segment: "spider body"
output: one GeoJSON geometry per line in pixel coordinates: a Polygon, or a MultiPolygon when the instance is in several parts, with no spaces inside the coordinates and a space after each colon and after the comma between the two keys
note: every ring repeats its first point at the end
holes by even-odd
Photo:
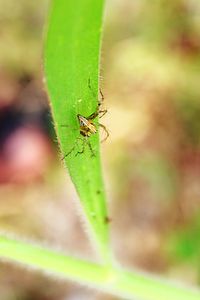
{"type": "Polygon", "coordinates": [[[80,134],[85,137],[90,137],[91,135],[96,133],[97,131],[96,127],[92,121],[94,119],[87,118],[79,114],[77,116],[79,122],[80,128],[80,134]]]}

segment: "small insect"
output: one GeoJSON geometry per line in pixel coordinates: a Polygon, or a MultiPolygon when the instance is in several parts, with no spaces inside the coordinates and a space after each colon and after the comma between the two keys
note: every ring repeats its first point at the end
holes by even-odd
{"type": "MultiPolygon", "coordinates": [[[[104,116],[107,112],[107,110],[103,110],[101,109],[101,105],[104,99],[104,97],[100,89],[101,98],[102,98],[101,102],[98,103],[96,111],[87,117],[84,116],[80,114],[77,114],[77,116],[80,128],[79,127],[81,137],[77,137],[75,144],[70,151],[66,154],[63,156],[62,160],[69,155],[74,151],[75,147],[78,146],[77,144],[79,140],[82,140],[82,149],[78,151],[77,151],[76,155],[84,153],[86,144],[88,145],[91,152],[92,156],[95,156],[94,150],[92,148],[91,144],[89,140],[89,137],[94,134],[98,131],[96,126],[93,121],[98,117],[100,118],[104,116]]],[[[104,141],[108,138],[109,134],[108,130],[106,128],[103,124],[99,123],[98,125],[103,128],[106,134],[106,137],[101,141],[103,142],[104,141]]],[[[91,90],[92,91],[90,84],[90,80],[88,80],[88,86],[91,90]]]]}

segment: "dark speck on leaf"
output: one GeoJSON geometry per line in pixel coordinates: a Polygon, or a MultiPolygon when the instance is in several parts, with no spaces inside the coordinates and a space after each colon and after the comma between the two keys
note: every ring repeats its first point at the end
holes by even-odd
{"type": "Polygon", "coordinates": [[[104,220],[106,224],[110,223],[112,220],[110,217],[106,216],[104,220]]]}

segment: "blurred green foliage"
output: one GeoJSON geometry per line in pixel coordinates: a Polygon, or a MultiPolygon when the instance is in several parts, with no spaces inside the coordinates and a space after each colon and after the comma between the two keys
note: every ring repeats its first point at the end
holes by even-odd
{"type": "Polygon", "coordinates": [[[21,0],[17,1],[13,0],[0,0],[0,20],[1,28],[0,51],[0,65],[2,70],[13,73],[17,76],[27,73],[32,75],[42,71],[42,60],[41,56],[42,52],[42,42],[44,20],[47,10],[47,6],[48,0],[39,0],[31,1],[21,0]]]}
{"type": "Polygon", "coordinates": [[[200,272],[200,266],[199,262],[200,252],[200,241],[199,237],[200,227],[200,213],[198,212],[191,220],[188,224],[182,225],[180,229],[179,230],[178,228],[176,232],[170,234],[168,241],[168,247],[167,245],[168,254],[172,260],[178,263],[188,264],[189,261],[193,266],[194,267],[198,268],[198,272],[200,272]]]}

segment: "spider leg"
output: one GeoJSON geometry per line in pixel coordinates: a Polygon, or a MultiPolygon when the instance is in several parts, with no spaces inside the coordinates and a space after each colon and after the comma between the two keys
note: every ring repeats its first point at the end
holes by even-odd
{"type": "MultiPolygon", "coordinates": [[[[88,81],[88,86],[91,91],[94,98],[96,98],[96,96],[94,92],[94,91],[91,86],[91,81],[89,76],[88,81]]],[[[101,104],[104,100],[104,96],[102,91],[100,87],[99,90],[99,92],[101,96],[101,102],[100,100],[98,106],[101,105],[101,104]]]]}
{"type": "Polygon", "coordinates": [[[72,153],[75,148],[76,144],[74,144],[74,145],[69,152],[64,155],[61,159],[62,162],[66,157],[72,153]]]}
{"type": "Polygon", "coordinates": [[[98,109],[99,107],[97,109],[97,110],[89,116],[88,115],[87,120],[94,120],[98,115],[100,119],[102,117],[107,113],[107,112],[106,108],[105,110],[100,110],[98,109]]]}
{"type": "Polygon", "coordinates": [[[63,160],[74,151],[74,150],[77,146],[78,142],[79,139],[83,140],[79,137],[77,137],[75,141],[74,145],[69,152],[68,152],[61,158],[61,162],[63,160]]]}
{"type": "Polygon", "coordinates": [[[64,124],[59,125],[63,128],[69,128],[73,130],[76,130],[77,128],[78,127],[73,127],[73,129],[70,125],[64,124]]]}
{"type": "MultiPolygon", "coordinates": [[[[100,108],[102,104],[104,101],[104,96],[102,91],[100,87],[99,90],[99,92],[101,96],[101,101],[98,101],[97,107],[95,112],[88,116],[87,118],[88,120],[92,120],[96,118],[99,114],[103,114],[100,117],[100,118],[105,115],[105,112],[106,114],[107,110],[101,110],[100,108]]],[[[94,91],[91,86],[90,77],[88,79],[88,86],[91,91],[94,98],[96,99],[96,95],[95,95],[94,91]]]]}
{"type": "Polygon", "coordinates": [[[92,90],[90,78],[89,76],[88,81],[88,86],[94,98],[96,99],[96,96],[93,89],[92,90]]]}
{"type": "Polygon", "coordinates": [[[104,102],[104,96],[102,91],[100,87],[99,90],[101,97],[101,102],[104,102]]]}
{"type": "Polygon", "coordinates": [[[64,127],[70,127],[70,126],[66,124],[62,124],[59,126],[64,127]]]}
{"type": "Polygon", "coordinates": [[[107,109],[103,110],[101,110],[97,113],[101,116],[98,117],[100,118],[104,116],[107,112],[107,109]],[[100,114],[101,114],[102,115],[100,115],[100,114]]]}
{"type": "Polygon", "coordinates": [[[85,146],[86,142],[87,141],[85,137],[83,138],[78,137],[77,140],[81,140],[82,142],[82,150],[78,150],[76,154],[74,155],[77,156],[79,154],[83,154],[85,150],[85,146]]]}
{"type": "Polygon", "coordinates": [[[88,115],[87,120],[93,120],[97,117],[99,113],[98,108],[96,111],[89,116],[88,115]]]}
{"type": "Polygon", "coordinates": [[[82,138],[84,139],[80,138],[78,139],[81,139],[83,141],[82,148],[82,150],[78,151],[75,156],[77,156],[79,154],[83,154],[85,152],[85,148],[86,144],[87,144],[91,152],[91,155],[92,157],[96,155],[95,154],[94,150],[93,150],[90,142],[87,137],[82,138]]]}
{"type": "Polygon", "coordinates": [[[96,156],[94,150],[92,148],[91,144],[89,140],[87,140],[87,143],[91,152],[91,157],[95,157],[96,156]]]}
{"type": "Polygon", "coordinates": [[[107,129],[103,124],[99,123],[99,126],[103,128],[103,129],[106,133],[106,137],[100,142],[102,142],[106,141],[109,136],[109,133],[107,129]]]}

